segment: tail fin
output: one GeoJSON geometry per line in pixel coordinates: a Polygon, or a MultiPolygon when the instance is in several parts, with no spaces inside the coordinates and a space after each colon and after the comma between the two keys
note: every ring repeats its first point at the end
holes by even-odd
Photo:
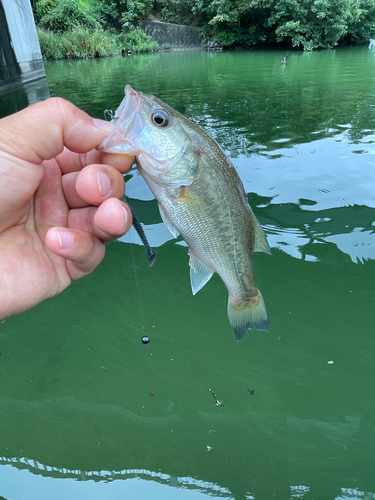
{"type": "Polygon", "coordinates": [[[258,289],[258,296],[250,301],[242,304],[234,303],[229,295],[228,310],[228,317],[235,336],[237,340],[241,340],[247,332],[250,329],[254,326],[257,330],[269,330],[269,322],[265,304],[261,293],[258,289]]]}

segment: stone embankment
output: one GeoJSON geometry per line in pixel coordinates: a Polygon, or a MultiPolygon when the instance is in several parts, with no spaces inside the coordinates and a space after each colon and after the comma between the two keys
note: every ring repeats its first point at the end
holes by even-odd
{"type": "Polygon", "coordinates": [[[142,21],[141,26],[145,33],[150,36],[159,44],[160,48],[169,48],[175,50],[203,49],[207,46],[201,35],[202,29],[197,27],[173,24],[161,22],[149,21],[142,21]]]}

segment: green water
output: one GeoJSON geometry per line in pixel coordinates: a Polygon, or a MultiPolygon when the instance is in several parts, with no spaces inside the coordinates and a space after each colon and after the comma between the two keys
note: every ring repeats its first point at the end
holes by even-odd
{"type": "MultiPolygon", "coordinates": [[[[164,228],[150,191],[135,170],[127,184],[128,195],[159,255],[151,270],[147,265],[146,253],[133,231],[119,242],[108,244],[105,260],[93,274],[77,282],[59,296],[0,325],[0,496],[9,500],[184,499],[366,499],[375,498],[375,281],[375,169],[375,54],[365,47],[310,53],[290,52],[287,67],[281,67],[281,51],[181,52],[99,60],[45,64],[50,94],[65,97],[96,117],[103,117],[103,109],[115,109],[121,100],[125,83],[162,99],[205,128],[222,145],[238,169],[254,211],[266,231],[274,255],[254,254],[255,279],[263,294],[270,318],[271,332],[250,332],[240,343],[235,340],[226,316],[227,290],[217,275],[194,297],[190,291],[187,248],[164,228]],[[211,388],[224,406],[215,406],[211,388]],[[150,336],[150,344],[141,344],[142,335],[150,336]]],[[[30,103],[27,90],[0,95],[2,115],[30,103]]],[[[33,92],[34,101],[46,93],[33,92]]]]}

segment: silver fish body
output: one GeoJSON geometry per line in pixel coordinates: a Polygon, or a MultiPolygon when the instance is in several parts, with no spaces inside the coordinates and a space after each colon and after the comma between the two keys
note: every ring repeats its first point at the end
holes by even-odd
{"type": "Polygon", "coordinates": [[[269,322],[263,298],[254,281],[251,254],[256,251],[271,252],[262,228],[250,208],[243,185],[233,165],[217,143],[198,126],[155,97],[136,92],[128,84],[125,89],[125,97],[116,112],[115,118],[116,124],[112,133],[104,140],[99,149],[106,152],[135,155],[138,168],[157,200],[162,219],[175,237],[180,233],[189,247],[191,284],[194,295],[209,281],[213,273],[218,273],[228,289],[228,317],[236,338],[240,340],[253,326],[260,330],[269,330],[269,322]]]}

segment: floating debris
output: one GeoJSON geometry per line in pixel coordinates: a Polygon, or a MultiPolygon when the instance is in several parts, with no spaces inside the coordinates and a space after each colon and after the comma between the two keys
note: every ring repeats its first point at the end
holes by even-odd
{"type": "Polygon", "coordinates": [[[332,360],[328,361],[327,360],[327,364],[334,364],[334,361],[332,360]]]}
{"type": "Polygon", "coordinates": [[[225,406],[222,403],[222,401],[219,401],[216,396],[214,392],[210,389],[209,390],[215,399],[215,405],[218,406],[225,406]]]}

